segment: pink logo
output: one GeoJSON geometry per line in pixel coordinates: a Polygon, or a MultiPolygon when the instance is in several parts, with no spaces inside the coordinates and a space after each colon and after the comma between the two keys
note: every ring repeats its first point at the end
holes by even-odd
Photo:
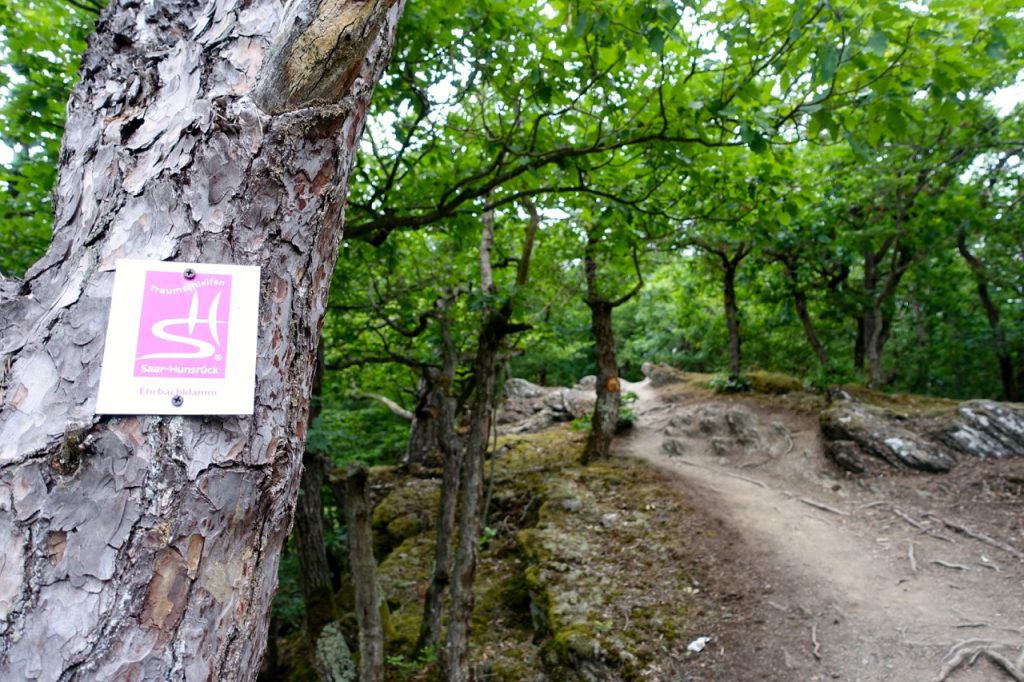
{"type": "Polygon", "coordinates": [[[187,280],[181,272],[146,271],[142,311],[135,356],[134,377],[194,378],[223,378],[225,373],[231,282],[231,275],[199,274],[187,280]]]}

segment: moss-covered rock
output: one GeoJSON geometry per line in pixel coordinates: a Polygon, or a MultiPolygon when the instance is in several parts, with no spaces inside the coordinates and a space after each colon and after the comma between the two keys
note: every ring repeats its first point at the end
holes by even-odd
{"type": "Polygon", "coordinates": [[[440,488],[438,479],[410,478],[395,485],[391,492],[378,503],[374,510],[372,520],[375,554],[379,561],[408,539],[432,529],[437,510],[440,493],[440,488]]]}
{"type": "MultiPolygon", "coordinates": [[[[477,572],[471,655],[475,669],[486,679],[514,682],[657,679],[653,671],[685,646],[692,589],[677,528],[684,510],[656,474],[635,462],[615,461],[584,468],[578,465],[585,436],[562,425],[543,432],[501,437],[485,472],[495,478],[487,518],[488,529],[477,572]]],[[[434,481],[395,481],[373,515],[378,533],[388,534],[387,553],[379,563],[382,594],[391,611],[385,651],[399,663],[389,667],[389,680],[430,679],[435,666],[414,657],[413,648],[422,618],[423,597],[433,562],[434,538],[429,519],[436,512],[437,488],[434,481]],[[415,532],[396,544],[396,537],[415,532]]]]}
{"type": "Polygon", "coordinates": [[[675,560],[681,550],[672,529],[680,503],[659,485],[657,475],[633,462],[612,462],[584,469],[566,470],[560,478],[546,483],[537,526],[517,534],[530,564],[525,574],[533,601],[533,613],[538,630],[548,633],[544,656],[554,679],[644,679],[644,671],[686,644],[682,640],[692,596],[690,577],[682,563],[675,560]]]}

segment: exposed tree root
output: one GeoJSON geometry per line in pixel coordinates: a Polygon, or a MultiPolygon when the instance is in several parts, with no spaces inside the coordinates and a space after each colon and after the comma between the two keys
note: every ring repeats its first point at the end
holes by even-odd
{"type": "Polygon", "coordinates": [[[1004,654],[993,648],[998,643],[982,640],[969,640],[956,645],[946,654],[947,661],[934,682],[945,682],[952,673],[964,665],[970,666],[975,664],[979,657],[985,656],[1006,672],[1010,679],[1020,682],[1024,682],[1024,651],[1015,663],[1009,660],[1004,654]]]}
{"type": "Polygon", "coordinates": [[[949,528],[957,532],[977,540],[1008,553],[1020,560],[1024,562],[1024,553],[1006,543],[992,538],[982,533],[970,529],[958,523],[945,519],[940,518],[930,513],[927,515],[937,519],[949,528]]]}
{"type": "Polygon", "coordinates": [[[809,506],[831,513],[841,516],[848,516],[847,513],[824,504],[805,498],[799,498],[800,502],[809,506]]]}
{"type": "Polygon", "coordinates": [[[926,531],[929,529],[898,508],[893,508],[891,511],[912,526],[921,531],[926,531]]]}
{"type": "Polygon", "coordinates": [[[964,571],[968,570],[966,566],[959,564],[952,563],[941,560],[932,560],[931,563],[937,565],[948,568],[958,570],[964,571]]]}

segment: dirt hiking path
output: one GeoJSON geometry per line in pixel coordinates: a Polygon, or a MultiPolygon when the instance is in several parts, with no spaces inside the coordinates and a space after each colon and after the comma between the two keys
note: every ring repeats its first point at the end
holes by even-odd
{"type": "Polygon", "coordinates": [[[693,533],[714,574],[715,605],[702,614],[710,641],[703,652],[692,654],[702,667],[692,680],[862,681],[867,682],[989,681],[1024,680],[1024,571],[1022,529],[1024,466],[1023,460],[963,462],[949,475],[904,474],[860,479],[848,478],[823,457],[816,415],[775,407],[768,399],[721,395],[672,385],[657,390],[646,381],[623,386],[638,395],[634,433],[620,440],[618,453],[643,459],[666,472],[699,513],[693,527],[680,531],[693,533]]]}

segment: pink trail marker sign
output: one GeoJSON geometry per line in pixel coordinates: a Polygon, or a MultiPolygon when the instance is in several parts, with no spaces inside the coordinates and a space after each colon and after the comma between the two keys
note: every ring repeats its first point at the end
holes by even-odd
{"type": "Polygon", "coordinates": [[[260,271],[258,267],[215,264],[122,260],[117,262],[96,410],[97,414],[249,414],[253,412],[260,271]]]}
{"type": "Polygon", "coordinates": [[[146,275],[135,360],[134,376],[224,378],[227,364],[227,345],[230,323],[231,276],[223,274],[194,275],[188,280],[179,272],[146,271],[146,275]]]}

